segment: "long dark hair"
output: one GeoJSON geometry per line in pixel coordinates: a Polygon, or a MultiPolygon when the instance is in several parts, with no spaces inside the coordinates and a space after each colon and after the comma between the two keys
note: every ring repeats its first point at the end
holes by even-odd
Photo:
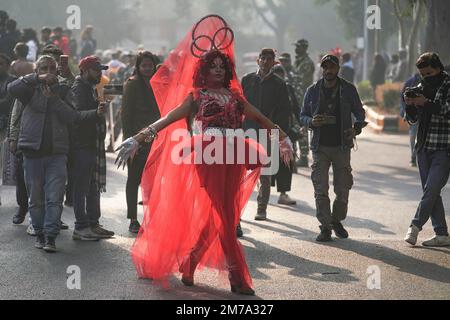
{"type": "Polygon", "coordinates": [[[233,63],[228,56],[221,52],[217,50],[212,50],[205,54],[199,61],[197,66],[193,77],[194,87],[199,88],[203,88],[206,84],[206,79],[210,70],[211,66],[216,58],[221,58],[224,64],[226,73],[225,74],[224,84],[223,84],[225,88],[230,88],[233,77],[234,64],[233,63]]]}
{"type": "Polygon", "coordinates": [[[149,51],[139,51],[137,55],[134,72],[133,73],[133,77],[137,77],[142,78],[142,76],[140,72],[140,66],[142,63],[144,59],[150,59],[153,63],[154,67],[153,74],[155,74],[159,60],[154,54],[149,51]]]}

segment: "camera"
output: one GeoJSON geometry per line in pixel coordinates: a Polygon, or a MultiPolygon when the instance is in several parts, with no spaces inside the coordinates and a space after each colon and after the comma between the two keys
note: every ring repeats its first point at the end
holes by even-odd
{"type": "Polygon", "coordinates": [[[407,98],[411,99],[416,98],[421,95],[423,95],[423,88],[421,87],[409,87],[405,89],[404,96],[407,98]]]}

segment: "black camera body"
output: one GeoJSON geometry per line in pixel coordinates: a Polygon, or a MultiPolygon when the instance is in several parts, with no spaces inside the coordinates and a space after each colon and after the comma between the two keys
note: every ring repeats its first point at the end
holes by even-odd
{"type": "Polygon", "coordinates": [[[404,96],[407,98],[411,99],[419,97],[420,95],[424,95],[423,87],[419,86],[417,87],[409,87],[405,89],[404,96]]]}

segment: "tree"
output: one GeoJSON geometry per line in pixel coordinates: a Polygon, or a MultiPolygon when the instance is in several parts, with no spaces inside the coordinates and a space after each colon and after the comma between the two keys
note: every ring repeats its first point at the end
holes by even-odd
{"type": "Polygon", "coordinates": [[[443,62],[449,64],[450,62],[450,6],[448,0],[427,0],[425,6],[426,6],[428,19],[426,29],[426,36],[424,46],[425,51],[433,51],[439,53],[443,62]]]}

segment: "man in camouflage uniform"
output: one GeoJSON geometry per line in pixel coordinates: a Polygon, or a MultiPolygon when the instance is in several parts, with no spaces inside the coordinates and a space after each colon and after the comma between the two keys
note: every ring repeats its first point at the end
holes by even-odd
{"type": "MultiPolygon", "coordinates": [[[[298,41],[294,44],[296,48],[296,59],[294,65],[294,78],[293,85],[295,89],[300,106],[302,107],[305,94],[307,89],[313,84],[315,68],[314,63],[307,53],[309,46],[309,42],[304,39],[298,41]]],[[[299,140],[300,154],[300,160],[296,164],[300,167],[308,167],[309,165],[308,161],[309,147],[308,128],[303,128],[303,132],[302,136],[299,140]]]]}

